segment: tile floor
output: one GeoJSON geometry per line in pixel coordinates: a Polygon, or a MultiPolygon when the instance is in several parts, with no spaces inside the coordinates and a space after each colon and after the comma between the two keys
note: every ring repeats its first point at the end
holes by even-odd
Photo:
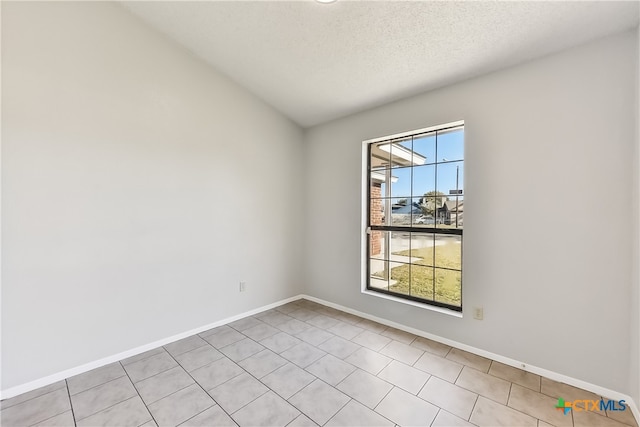
{"type": "Polygon", "coordinates": [[[538,426],[569,426],[638,427],[629,410],[620,412],[571,412],[566,415],[554,408],[560,396],[566,400],[601,399],[597,395],[495,362],[488,359],[305,300],[301,300],[234,322],[1,402],[1,420],[3,426],[278,426],[538,426]]]}

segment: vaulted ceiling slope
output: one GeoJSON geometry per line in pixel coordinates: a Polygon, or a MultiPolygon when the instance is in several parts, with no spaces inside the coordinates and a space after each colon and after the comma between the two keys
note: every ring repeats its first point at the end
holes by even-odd
{"type": "Polygon", "coordinates": [[[286,2],[278,1],[213,1],[123,2],[126,8],[248,89],[304,128],[399,99],[416,93],[430,90],[562,50],[607,35],[633,28],[638,25],[639,5],[638,1],[620,2],[525,2],[348,1],[340,0],[332,4],[321,4],[311,0],[286,2]]]}

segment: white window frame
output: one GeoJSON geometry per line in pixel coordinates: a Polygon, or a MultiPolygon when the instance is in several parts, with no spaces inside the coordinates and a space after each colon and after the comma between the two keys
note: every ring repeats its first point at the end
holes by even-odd
{"type": "Polygon", "coordinates": [[[369,231],[367,228],[369,211],[368,201],[369,187],[368,173],[369,159],[368,148],[370,144],[382,141],[401,138],[412,135],[430,132],[450,127],[465,126],[465,120],[460,120],[428,127],[375,138],[362,141],[361,154],[362,152],[361,165],[361,245],[361,293],[391,301],[420,308],[426,310],[440,313],[459,318],[463,318],[463,312],[414,301],[407,299],[369,290],[367,289],[368,277],[368,271],[367,246],[368,242],[367,235],[369,231]]]}

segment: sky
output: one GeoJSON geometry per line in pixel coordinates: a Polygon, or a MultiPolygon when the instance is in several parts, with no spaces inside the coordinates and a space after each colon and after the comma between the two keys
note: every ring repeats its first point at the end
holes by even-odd
{"type": "MultiPolygon", "coordinates": [[[[464,171],[464,155],[464,131],[460,129],[452,132],[438,133],[437,137],[432,135],[402,142],[403,146],[426,158],[425,165],[403,168],[392,168],[392,176],[398,178],[396,182],[392,184],[392,197],[403,198],[413,197],[415,202],[426,192],[435,190],[449,195],[449,190],[456,190],[456,172],[459,171],[458,189],[463,189],[464,171]],[[436,185],[436,158],[437,160],[437,181],[436,185]]],[[[385,191],[383,184],[383,196],[385,191]]]]}

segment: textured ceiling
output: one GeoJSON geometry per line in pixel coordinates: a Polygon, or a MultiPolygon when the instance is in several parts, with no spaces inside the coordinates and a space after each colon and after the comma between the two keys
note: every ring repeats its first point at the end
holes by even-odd
{"type": "Polygon", "coordinates": [[[123,2],[126,8],[185,47],[304,127],[311,126],[408,96],[417,92],[426,91],[545,55],[638,25],[639,2],[518,2],[338,1],[332,4],[321,4],[309,0],[292,2],[271,1],[123,2]]]}

